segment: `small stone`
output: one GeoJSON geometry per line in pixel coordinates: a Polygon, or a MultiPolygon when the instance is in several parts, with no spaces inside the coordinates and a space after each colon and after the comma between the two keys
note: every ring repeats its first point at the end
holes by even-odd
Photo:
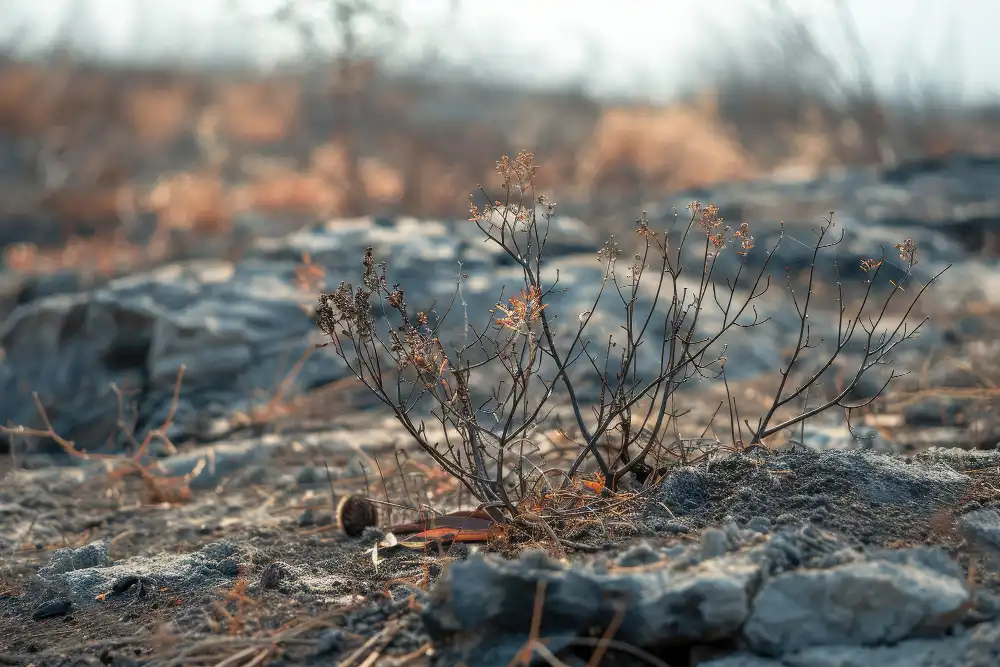
{"type": "Polygon", "coordinates": [[[326,482],[325,470],[313,465],[306,465],[299,470],[296,476],[296,483],[300,486],[307,487],[326,482]]]}
{"type": "Polygon", "coordinates": [[[725,532],[717,528],[706,528],[701,535],[701,554],[704,559],[723,557],[727,550],[727,537],[725,532]]]}
{"type": "Polygon", "coordinates": [[[650,544],[643,542],[631,548],[619,557],[618,562],[619,566],[624,567],[634,567],[651,564],[661,561],[662,557],[650,544]]]}
{"type": "Polygon", "coordinates": [[[317,657],[333,653],[339,653],[343,651],[346,639],[343,630],[326,630],[318,639],[314,652],[314,656],[317,657]]]}
{"type": "Polygon", "coordinates": [[[278,589],[282,582],[292,577],[293,573],[291,569],[287,564],[280,562],[274,562],[266,565],[261,574],[260,580],[260,584],[263,589],[268,590],[278,589]]]}
{"type": "Polygon", "coordinates": [[[237,557],[230,557],[219,561],[216,567],[217,571],[226,576],[237,576],[239,569],[239,563],[237,557]]]}
{"type": "Polygon", "coordinates": [[[39,570],[39,576],[48,577],[77,570],[98,567],[106,567],[111,564],[106,541],[96,541],[78,549],[67,548],[59,549],[53,553],[48,564],[39,570]]]}
{"type": "Polygon", "coordinates": [[[43,603],[36,609],[32,615],[33,620],[38,621],[64,615],[72,609],[73,603],[69,598],[57,598],[43,603]]]}

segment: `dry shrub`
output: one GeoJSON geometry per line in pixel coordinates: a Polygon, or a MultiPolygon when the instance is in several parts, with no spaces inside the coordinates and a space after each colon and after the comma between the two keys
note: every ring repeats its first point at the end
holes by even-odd
{"type": "MultiPolygon", "coordinates": [[[[844,109],[803,87],[784,92],[771,74],[737,73],[674,104],[663,106],[601,106],[582,95],[569,93],[524,93],[476,82],[454,85],[388,76],[372,60],[350,65],[346,84],[313,86],[306,76],[278,74],[251,80],[244,76],[165,71],[112,71],[81,67],[68,61],[39,65],[0,61],[0,128],[16,137],[34,136],[70,179],[48,194],[47,211],[70,222],[97,221],[112,227],[120,223],[115,201],[117,188],[147,189],[146,173],[169,169],[158,184],[171,192],[155,208],[169,228],[227,229],[231,213],[248,209],[327,216],[389,211],[428,217],[449,217],[461,213],[458,193],[466,183],[487,180],[489,157],[523,144],[545,154],[549,185],[595,206],[615,197],[654,198],[678,188],[754,177],[774,169],[806,176],[828,166],[868,162],[881,156],[869,139],[885,127],[915,135],[907,141],[935,151],[956,147],[975,150],[997,143],[996,119],[983,115],[949,129],[928,115],[925,131],[894,116],[871,100],[853,100],[844,109]],[[266,174],[245,172],[236,182],[212,183],[215,174],[229,174],[265,144],[270,157],[278,150],[292,161],[292,167],[266,174]]],[[[13,203],[3,202],[4,211],[38,210],[40,194],[18,182],[18,191],[28,193],[13,203]]],[[[25,147],[24,173],[32,177],[32,148],[25,147]]]]}
{"type": "Polygon", "coordinates": [[[96,223],[98,233],[111,232],[119,226],[118,220],[120,203],[120,191],[118,187],[90,188],[61,189],[53,192],[43,198],[42,209],[59,220],[64,221],[63,226],[66,234],[71,233],[76,230],[78,224],[83,222],[96,223]]]}
{"type": "Polygon", "coordinates": [[[400,172],[384,161],[376,159],[367,159],[362,161],[360,174],[367,196],[373,201],[379,203],[398,203],[402,198],[405,192],[405,184],[400,172]]]}
{"type": "Polygon", "coordinates": [[[1,63],[0,68],[0,128],[13,134],[34,133],[50,127],[47,100],[39,94],[51,74],[38,67],[1,63]]]}
{"type": "Polygon", "coordinates": [[[0,426],[0,432],[10,437],[27,437],[48,439],[55,443],[67,454],[83,461],[95,461],[104,463],[107,471],[107,495],[120,494],[122,480],[135,476],[141,481],[143,501],[150,504],[186,502],[190,497],[189,481],[200,474],[207,461],[203,458],[190,473],[178,476],[165,475],[156,460],[150,460],[149,447],[155,441],[161,442],[169,453],[176,453],[177,449],[167,434],[174,422],[185,368],[182,364],[178,371],[169,413],[159,427],[149,428],[140,443],[134,431],[135,416],[129,415],[125,405],[124,394],[117,386],[111,385],[118,402],[117,429],[132,451],[121,454],[101,454],[91,453],[78,449],[75,442],[66,439],[55,430],[51,423],[47,412],[36,391],[33,396],[43,428],[33,428],[22,425],[12,426],[0,426]]]}
{"type": "MultiPolygon", "coordinates": [[[[586,488],[602,497],[651,487],[664,473],[661,451],[683,461],[681,450],[724,444],[709,424],[699,438],[681,437],[685,408],[681,388],[704,379],[726,382],[726,337],[766,323],[757,306],[771,282],[770,264],[785,237],[783,228],[771,248],[757,248],[750,224],[727,225],[716,206],[691,203],[690,218],[657,230],[644,214],[635,223],[639,251],[628,257],[613,236],[596,253],[605,273],[587,310],[580,313],[551,313],[548,300],[553,293],[586,286],[563,286],[547,269],[545,248],[556,205],[536,192],[537,165],[529,152],[495,163],[503,194],[498,198],[481,191],[483,204],[470,194],[470,221],[522,271],[523,287],[519,293],[500,295],[485,326],[478,325],[478,314],[462,297],[459,275],[453,301],[429,312],[410,305],[413,295],[391,280],[388,262],[378,261],[370,247],[362,259],[362,280],[357,286],[346,282],[320,297],[316,313],[318,325],[339,358],[382,404],[386,405],[424,453],[457,479],[496,521],[553,529],[535,510],[547,498],[586,488]],[[560,489],[535,493],[549,485],[549,474],[532,459],[535,434],[558,404],[571,406],[574,432],[562,431],[576,449],[559,473],[560,489]],[[621,306],[620,332],[595,342],[586,331],[604,298],[621,306]],[[584,405],[580,398],[581,366],[601,390],[597,405],[584,405]],[[450,317],[462,317],[463,342],[442,340],[443,322],[450,317]],[[705,330],[703,310],[718,309],[721,325],[705,330]],[[734,255],[736,268],[716,271],[718,256],[734,255]],[[641,362],[639,352],[652,346],[660,363],[641,362]],[[502,379],[487,385],[480,372],[490,366],[502,379]],[[694,244],[702,259],[691,262],[683,247],[694,244]],[[763,262],[751,270],[749,254],[760,252],[763,262]]],[[[798,336],[778,374],[777,387],[752,425],[729,390],[715,413],[729,414],[728,448],[766,447],[768,438],[830,409],[854,410],[872,403],[898,374],[889,366],[895,348],[915,336],[926,318],[911,326],[912,310],[930,284],[910,283],[918,249],[910,238],[895,246],[906,275],[889,282],[881,273],[885,257],[864,259],[861,266],[869,275],[859,305],[849,305],[838,280],[835,341],[819,339],[811,325],[816,315],[817,257],[843,240],[830,215],[816,230],[812,259],[801,286],[787,275],[788,306],[799,316],[798,336]],[[847,377],[832,395],[819,395],[825,378],[853,341],[861,350],[850,359],[847,377]],[[847,399],[865,376],[879,367],[889,367],[888,378],[874,397],[855,404],[847,399]],[[904,301],[901,318],[886,320],[893,301],[904,301]]]]}

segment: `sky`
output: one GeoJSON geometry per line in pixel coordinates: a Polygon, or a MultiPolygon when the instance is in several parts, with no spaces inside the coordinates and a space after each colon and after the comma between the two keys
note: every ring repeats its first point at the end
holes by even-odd
{"type": "MultiPolygon", "coordinates": [[[[429,68],[429,62],[535,87],[583,87],[595,95],[666,100],[704,78],[725,61],[780,74],[781,66],[761,57],[762,43],[776,36],[774,16],[799,17],[820,50],[834,62],[844,78],[855,81],[861,52],[876,86],[887,93],[934,89],[959,102],[982,102],[1000,97],[1000,2],[993,0],[650,0],[369,0],[394,21],[359,21],[363,43],[398,67],[429,68]],[[846,7],[846,13],[837,13],[838,1],[846,7]],[[854,24],[857,40],[845,26],[854,24]]],[[[336,30],[326,18],[334,0],[2,0],[4,8],[0,21],[0,46],[25,55],[40,54],[62,39],[82,58],[133,64],[168,63],[190,67],[209,67],[225,62],[266,70],[311,55],[336,51],[336,30]],[[289,3],[316,35],[308,48],[292,24],[273,19],[280,7],[289,3]]]]}

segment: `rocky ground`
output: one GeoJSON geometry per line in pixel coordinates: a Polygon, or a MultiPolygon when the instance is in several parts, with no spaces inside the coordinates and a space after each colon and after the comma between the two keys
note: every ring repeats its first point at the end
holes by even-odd
{"type": "MultiPolygon", "coordinates": [[[[313,352],[315,285],[303,287],[303,254],[331,280],[357,282],[363,248],[372,245],[412,296],[449,299],[459,285],[467,305],[491,304],[518,273],[461,223],[400,220],[334,221],[279,237],[255,236],[238,262],[201,256],[84,287],[73,275],[25,277],[7,272],[1,337],[0,402],[3,423],[41,427],[33,390],[57,433],[105,459],[70,457],[48,438],[10,438],[0,471],[0,665],[504,665],[533,649],[532,664],[765,666],[1000,665],[1000,458],[996,417],[997,254],[989,246],[997,201],[989,186],[1000,167],[986,160],[908,165],[889,172],[854,172],[815,183],[732,185],[682,196],[720,202],[727,217],[757,226],[761,248],[776,234],[766,226],[783,216],[787,236],[806,242],[823,215],[835,207],[847,241],[832,252],[842,268],[909,235],[924,249],[916,281],[952,264],[919,313],[933,318],[893,361],[912,371],[878,407],[855,416],[853,435],[839,414],[820,416],[762,448],[722,448],[673,469],[662,482],[606,500],[566,543],[512,530],[475,544],[391,546],[384,529],[415,517],[392,505],[380,505],[382,525],[348,537],[334,518],[337,497],[360,493],[402,505],[429,504],[446,511],[461,503],[449,481],[409,448],[407,437],[326,349],[313,352]],[[156,483],[128,466],[129,436],[164,425],[175,447],[155,442],[156,483]],[[187,369],[170,419],[179,365],[187,369]]],[[[799,328],[780,291],[761,302],[772,326],[727,340],[731,388],[748,408],[766,404],[767,384],[799,328]]],[[[575,315],[589,308],[586,291],[602,274],[593,252],[603,241],[592,225],[559,218],[548,246],[565,292],[553,296],[551,310],[575,315]]],[[[695,419],[711,416],[720,387],[706,383],[685,391],[695,419]]],[[[825,336],[837,333],[828,292],[812,325],[825,336]]],[[[595,318],[595,339],[618,326],[610,308],[595,318]]],[[[782,241],[781,265],[799,266],[802,248],[782,241]]],[[[669,222],[671,201],[650,209],[657,224],[669,222]]],[[[626,219],[615,235],[634,230],[626,219]]]]}

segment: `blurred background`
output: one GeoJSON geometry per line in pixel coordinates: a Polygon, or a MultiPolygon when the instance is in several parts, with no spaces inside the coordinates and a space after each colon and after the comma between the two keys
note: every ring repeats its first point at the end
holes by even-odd
{"type": "MultiPolygon", "coordinates": [[[[979,420],[966,405],[1000,397],[996,331],[1000,324],[1000,48],[1000,4],[983,0],[825,0],[574,1],[387,0],[3,0],[0,35],[0,423],[39,423],[34,390],[60,432],[90,447],[120,427],[114,387],[133,392],[137,427],[160,424],[170,410],[179,363],[187,365],[176,433],[211,440],[233,428],[232,414],[262,402],[270,410],[297,392],[341,384],[350,375],[331,354],[310,356],[318,331],[308,315],[321,285],[355,280],[363,248],[375,244],[410,291],[447,302],[455,293],[456,260],[473,276],[462,298],[491,304],[513,274],[468,231],[468,196],[480,183],[493,189],[497,158],[531,149],[542,168],[539,182],[579,225],[568,224],[546,250],[560,256],[569,284],[602,278],[592,254],[609,231],[629,231],[643,207],[658,225],[694,198],[721,205],[726,219],[761,224],[757,245],[771,246],[781,220],[790,223],[777,270],[809,268],[815,227],[834,209],[848,237],[822,279],[866,284],[860,261],[909,237],[922,248],[917,281],[954,264],[924,313],[936,316],[911,354],[913,391],[950,386],[961,394],[925,408],[909,423],[971,429],[979,420]],[[149,272],[175,259],[208,261],[149,272]]],[[[777,368],[786,353],[777,337],[760,334],[729,350],[748,379],[777,368]]],[[[1000,435],[1000,420],[994,416],[967,441],[991,447],[1000,435]]],[[[956,442],[953,429],[939,439],[956,442]]]]}
{"type": "Polygon", "coordinates": [[[1000,23],[1000,5],[983,0],[775,1],[620,2],[439,0],[50,0],[5,0],[0,26],[0,240],[7,268],[83,262],[144,262],[190,250],[192,239],[218,238],[230,255],[240,254],[233,227],[267,228],[338,216],[409,214],[422,217],[464,217],[469,189],[490,179],[495,158],[524,148],[535,151],[560,205],[579,204],[591,217],[632,214],[639,205],[679,189],[768,176],[801,179],[847,165],[888,165],[913,157],[955,152],[996,153],[1000,147],[1000,48],[992,34],[1000,23]]]}

